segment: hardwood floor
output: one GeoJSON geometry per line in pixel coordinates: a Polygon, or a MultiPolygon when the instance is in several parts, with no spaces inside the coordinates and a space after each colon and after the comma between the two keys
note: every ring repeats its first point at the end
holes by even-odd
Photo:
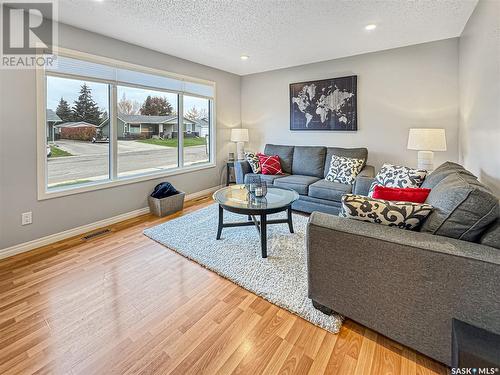
{"type": "MultiPolygon", "coordinates": [[[[160,219],[147,215],[112,226],[109,234],[85,241],[78,237],[0,261],[0,374],[123,374],[127,373],[158,374],[371,374],[446,374],[445,367],[348,319],[338,335],[331,334],[260,298],[147,238],[142,233],[143,229],[180,215],[160,219]]],[[[211,203],[211,198],[187,202],[184,214],[211,203]]]]}

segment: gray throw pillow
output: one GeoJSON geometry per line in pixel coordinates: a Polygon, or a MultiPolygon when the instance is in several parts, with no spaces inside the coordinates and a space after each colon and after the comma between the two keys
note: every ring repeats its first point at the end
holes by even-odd
{"type": "Polygon", "coordinates": [[[493,247],[497,249],[500,249],[500,219],[497,219],[483,234],[480,240],[480,243],[487,246],[493,247]]]}
{"type": "Polygon", "coordinates": [[[454,173],[449,175],[439,182],[431,191],[426,202],[432,205],[435,209],[423,225],[420,231],[473,242],[478,242],[485,229],[494,222],[498,218],[499,206],[498,199],[490,190],[475,179],[475,177],[460,173],[454,173]]]}
{"type": "Polygon", "coordinates": [[[408,202],[398,202],[375,199],[359,195],[349,194],[344,194],[341,199],[342,207],[339,216],[362,221],[397,227],[403,229],[412,230],[418,228],[432,211],[433,207],[429,204],[408,202]]]}
{"type": "Polygon", "coordinates": [[[421,187],[433,189],[438,183],[451,174],[456,173],[464,174],[469,176],[475,179],[478,179],[472,173],[467,170],[462,166],[456,163],[448,161],[439,166],[426,177],[421,187]]]}

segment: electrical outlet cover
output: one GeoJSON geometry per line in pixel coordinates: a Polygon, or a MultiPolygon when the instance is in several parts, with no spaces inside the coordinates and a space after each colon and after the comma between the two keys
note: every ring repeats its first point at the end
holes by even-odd
{"type": "Polygon", "coordinates": [[[32,223],[32,212],[24,212],[26,213],[22,213],[22,225],[27,225],[32,223]]]}

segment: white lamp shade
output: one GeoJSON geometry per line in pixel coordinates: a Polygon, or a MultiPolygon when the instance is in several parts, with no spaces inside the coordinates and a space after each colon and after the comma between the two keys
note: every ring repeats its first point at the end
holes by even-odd
{"type": "Polygon", "coordinates": [[[446,144],[445,129],[421,128],[410,128],[407,148],[411,150],[440,151],[446,151],[446,144]]]}
{"type": "Polygon", "coordinates": [[[248,130],[249,129],[235,128],[233,129],[231,129],[231,141],[234,142],[247,142],[249,141],[248,130]]]}

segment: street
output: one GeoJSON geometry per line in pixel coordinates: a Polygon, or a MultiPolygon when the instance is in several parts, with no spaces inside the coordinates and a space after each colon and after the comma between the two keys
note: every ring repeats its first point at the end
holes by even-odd
{"type": "MultiPolygon", "coordinates": [[[[65,140],[55,142],[59,148],[74,155],[48,159],[48,184],[50,188],[56,185],[78,183],[107,179],[109,174],[109,143],[95,143],[65,140]]],[[[177,167],[178,158],[176,148],[148,144],[132,141],[118,141],[118,176],[124,176],[177,167]]],[[[208,155],[204,146],[184,147],[184,155],[185,165],[197,162],[208,161],[208,155]]]]}

